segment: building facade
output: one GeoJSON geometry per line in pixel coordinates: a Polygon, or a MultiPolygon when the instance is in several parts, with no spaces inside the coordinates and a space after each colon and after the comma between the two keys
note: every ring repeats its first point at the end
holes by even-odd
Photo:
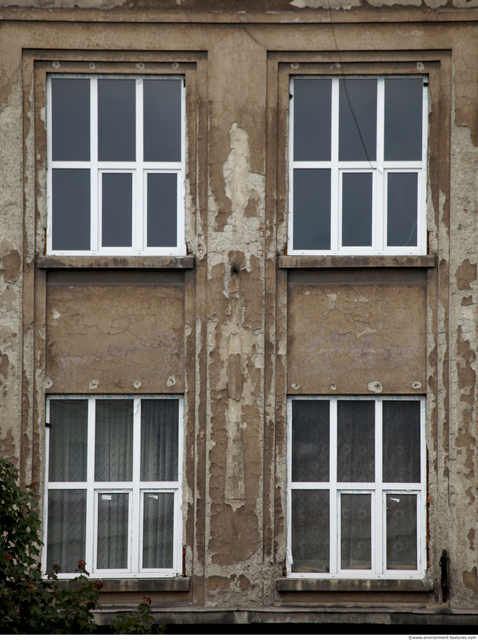
{"type": "Polygon", "coordinates": [[[17,0],[0,7],[1,344],[0,358],[2,454],[18,466],[22,483],[39,482],[45,543],[43,566],[58,564],[65,579],[83,558],[91,575],[104,579],[102,623],[150,595],[158,620],[169,622],[475,623],[478,619],[476,552],[477,480],[476,426],[478,122],[478,0],[293,0],[229,2],[198,0],[51,0],[17,0]]]}

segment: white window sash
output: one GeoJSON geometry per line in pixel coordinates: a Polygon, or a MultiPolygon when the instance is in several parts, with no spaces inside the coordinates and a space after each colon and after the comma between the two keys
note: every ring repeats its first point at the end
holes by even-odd
{"type": "Polygon", "coordinates": [[[293,577],[323,579],[421,579],[425,577],[426,568],[426,459],[425,424],[425,399],[421,396],[391,396],[376,398],[367,397],[363,399],[375,401],[375,481],[367,483],[337,482],[337,400],[349,400],[362,401],[356,396],[290,396],[287,401],[287,497],[287,574],[293,577]],[[305,573],[293,572],[291,504],[293,490],[329,490],[329,497],[330,573],[305,573]],[[382,483],[383,411],[383,401],[407,400],[420,402],[420,483],[382,483]],[[329,482],[292,482],[292,402],[302,400],[328,400],[330,408],[329,459],[330,469],[329,482]],[[340,568],[341,525],[340,516],[340,495],[351,494],[371,494],[372,570],[353,570],[340,568]],[[386,495],[390,494],[417,495],[417,570],[386,570],[386,495]]]}
{"type": "MultiPolygon", "coordinates": [[[[339,82],[343,77],[327,77],[332,80],[331,101],[331,161],[294,161],[294,76],[290,81],[289,136],[289,182],[288,255],[426,255],[426,178],[428,131],[428,89],[425,81],[423,86],[422,131],[422,161],[384,161],[384,109],[385,105],[384,80],[388,77],[405,77],[398,76],[370,76],[377,79],[377,159],[373,161],[338,161],[339,133],[339,82]],[[331,175],[330,250],[303,250],[294,248],[294,209],[293,198],[294,182],[293,177],[294,169],[330,169],[331,175]],[[387,222],[386,179],[385,171],[394,169],[405,172],[416,172],[418,176],[417,227],[417,245],[412,247],[406,246],[387,246],[386,226],[387,222]],[[364,247],[352,247],[342,246],[342,173],[361,172],[373,172],[372,225],[372,245],[364,247]]],[[[300,76],[300,79],[315,79],[326,76],[300,76]]],[[[353,79],[353,76],[343,76],[347,79],[353,79]]]]}
{"type": "MultiPolygon", "coordinates": [[[[103,578],[107,577],[124,578],[144,577],[146,575],[160,577],[172,577],[182,573],[182,500],[184,405],[184,397],[179,395],[105,395],[101,396],[67,395],[52,395],[47,398],[46,421],[50,420],[50,400],[71,400],[84,399],[88,400],[87,455],[87,480],[83,482],[49,482],[48,477],[49,469],[50,439],[48,433],[45,445],[46,475],[43,519],[44,517],[44,544],[42,552],[42,566],[45,570],[47,565],[48,505],[48,491],[52,489],[84,489],[86,493],[86,536],[85,555],[86,569],[92,578],[103,578]],[[115,482],[94,481],[95,457],[95,420],[96,400],[103,399],[125,399],[134,400],[133,421],[133,481],[115,482]],[[140,404],[142,399],[175,399],[179,401],[178,439],[178,477],[176,481],[140,481],[141,446],[141,408],[140,404]],[[174,500],[173,568],[142,569],[142,538],[143,512],[142,495],[149,492],[158,493],[173,493],[174,500]],[[97,569],[97,539],[98,495],[111,493],[129,493],[128,558],[128,569],[97,569]]],[[[60,578],[74,578],[78,573],[61,572],[60,578]]]]}
{"type": "Polygon", "coordinates": [[[185,229],[185,200],[186,140],[186,100],[184,76],[126,76],[136,79],[136,162],[98,161],[98,77],[109,77],[86,74],[50,74],[47,80],[47,255],[72,256],[186,256],[185,229]],[[90,161],[52,161],[52,97],[51,80],[57,77],[90,79],[90,161]],[[143,157],[143,80],[152,78],[182,80],[181,91],[181,162],[144,162],[143,157]],[[52,173],[54,169],[90,169],[90,250],[52,250],[52,173]],[[101,173],[128,172],[133,174],[132,247],[101,247],[101,173]],[[176,219],[177,229],[177,245],[173,247],[148,247],[146,240],[146,204],[147,194],[145,186],[146,173],[176,173],[178,186],[176,219]]]}

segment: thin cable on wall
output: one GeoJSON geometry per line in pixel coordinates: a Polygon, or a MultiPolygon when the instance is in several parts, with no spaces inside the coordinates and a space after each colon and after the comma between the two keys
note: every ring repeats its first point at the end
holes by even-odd
{"type": "Polygon", "coordinates": [[[327,0],[329,17],[330,23],[332,28],[332,32],[338,57],[339,63],[339,67],[341,72],[344,89],[347,101],[354,121],[359,135],[360,140],[368,162],[369,162],[371,168],[374,169],[373,165],[368,154],[368,152],[362,136],[362,134],[349,94],[347,86],[346,77],[344,73],[343,66],[337,41],[335,32],[334,23],[332,19],[330,0],[327,0]]]}

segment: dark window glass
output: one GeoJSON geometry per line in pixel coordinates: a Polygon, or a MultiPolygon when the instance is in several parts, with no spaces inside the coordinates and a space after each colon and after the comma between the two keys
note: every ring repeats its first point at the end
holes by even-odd
{"type": "Polygon", "coordinates": [[[172,493],[143,493],[144,500],[143,543],[143,568],[169,568],[173,566],[173,555],[174,511],[174,497],[172,493]]]}
{"type": "Polygon", "coordinates": [[[372,203],[373,173],[344,173],[342,187],[343,191],[342,212],[342,246],[346,247],[357,246],[368,247],[372,245],[372,203]]]}
{"type": "Polygon", "coordinates": [[[375,476],[374,456],[375,452],[375,403],[371,401],[338,401],[338,439],[337,478],[338,482],[374,482],[375,476]]]}
{"type": "Polygon", "coordinates": [[[371,569],[371,496],[368,494],[341,494],[341,569],[364,570],[371,569]]]}
{"type": "Polygon", "coordinates": [[[417,243],[417,207],[418,173],[388,173],[387,212],[387,245],[391,247],[394,246],[405,246],[416,247],[417,243]]]}
{"type": "Polygon", "coordinates": [[[135,145],[135,130],[136,126],[135,119],[135,80],[111,79],[98,79],[98,161],[135,161],[136,156],[135,145]]]}
{"type": "Polygon", "coordinates": [[[102,173],[102,247],[132,247],[132,173],[102,173]]]}
{"type": "Polygon", "coordinates": [[[340,79],[339,84],[339,161],[376,161],[377,99],[377,81],[373,79],[340,79]]]}
{"type": "Polygon", "coordinates": [[[96,400],[95,454],[95,481],[132,481],[133,431],[133,400],[96,400]]]}
{"type": "Polygon", "coordinates": [[[294,187],[293,204],[294,208],[293,231],[293,242],[294,250],[323,250],[330,249],[330,189],[330,169],[295,169],[294,174],[294,187]]]}
{"type": "Polygon", "coordinates": [[[144,161],[155,162],[181,162],[181,80],[144,80],[144,161]]]}
{"type": "Polygon", "coordinates": [[[323,79],[295,79],[294,84],[294,161],[329,161],[331,157],[331,80],[323,79]]]}
{"type": "Polygon", "coordinates": [[[179,410],[179,399],[142,399],[141,404],[141,481],[176,481],[178,477],[178,432],[179,410]]]}
{"type": "Polygon", "coordinates": [[[422,160],[422,121],[423,99],[423,78],[386,78],[385,83],[385,127],[384,156],[385,160],[405,161],[422,160]]]}
{"type": "Polygon", "coordinates": [[[319,490],[292,490],[292,556],[293,560],[292,571],[300,573],[312,572],[325,573],[329,572],[329,491],[319,490]]]}
{"type": "Polygon", "coordinates": [[[78,562],[85,559],[86,525],[86,490],[80,489],[56,490],[49,489],[48,494],[48,534],[47,557],[47,570],[51,570],[54,564],[58,565],[63,573],[74,573],[78,567],[78,562]]]}
{"type": "Polygon", "coordinates": [[[49,454],[49,482],[79,482],[86,481],[87,467],[87,436],[88,400],[50,400],[50,407],[49,454]]]}
{"type": "Polygon", "coordinates": [[[119,569],[128,567],[128,543],[129,521],[128,505],[129,497],[128,493],[98,493],[98,520],[97,551],[97,569],[119,569]]]}
{"type": "Polygon", "coordinates": [[[90,79],[52,78],[52,161],[90,161],[90,79]]]}
{"type": "Polygon", "coordinates": [[[391,482],[398,483],[411,482],[416,483],[420,482],[420,401],[396,401],[383,401],[383,482],[391,482]]]}
{"type": "Polygon", "coordinates": [[[398,570],[417,570],[417,516],[416,495],[396,494],[387,494],[386,498],[387,520],[387,533],[386,537],[387,547],[387,569],[398,570]]]}
{"type": "Polygon", "coordinates": [[[312,400],[298,400],[292,402],[292,482],[329,482],[329,434],[330,410],[328,401],[312,400]]]}
{"type": "Polygon", "coordinates": [[[177,174],[169,174],[149,173],[147,179],[147,247],[173,247],[177,246],[177,174]]]}
{"type": "Polygon", "coordinates": [[[52,173],[52,250],[90,250],[90,171],[86,169],[54,169],[52,173]]]}

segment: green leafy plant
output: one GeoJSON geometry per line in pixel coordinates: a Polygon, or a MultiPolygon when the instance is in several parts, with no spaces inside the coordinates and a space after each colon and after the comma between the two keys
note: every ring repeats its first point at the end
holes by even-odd
{"type": "Polygon", "coordinates": [[[166,628],[165,624],[154,626],[154,618],[151,613],[151,597],[145,596],[142,603],[139,604],[135,612],[127,614],[118,614],[112,625],[112,629],[115,634],[163,634],[166,628]]]}
{"type": "Polygon", "coordinates": [[[97,627],[91,610],[99,608],[98,593],[103,585],[102,581],[88,581],[84,560],[78,563],[79,575],[70,581],[59,581],[56,574],[61,569],[55,565],[47,578],[43,578],[39,561],[42,542],[38,534],[40,521],[37,511],[37,497],[33,490],[36,483],[30,484],[24,492],[17,485],[17,472],[9,461],[0,458],[0,633],[33,633],[37,634],[82,633],[92,633],[97,627]]]}
{"type": "MultiPolygon", "coordinates": [[[[0,458],[0,633],[20,634],[90,634],[95,632],[97,625],[93,616],[93,610],[101,609],[99,602],[99,592],[104,584],[102,580],[89,581],[84,559],[78,562],[78,576],[69,580],[59,580],[57,575],[62,569],[57,565],[53,565],[53,570],[43,577],[39,561],[42,543],[38,534],[41,522],[37,512],[38,505],[33,482],[23,492],[17,484],[18,473],[10,462],[0,458]]],[[[151,599],[146,595],[135,611],[127,614],[118,614],[112,625],[113,632],[119,634],[133,633],[138,634],[164,633],[165,625],[153,625],[154,619],[151,613],[151,599]]]]}

